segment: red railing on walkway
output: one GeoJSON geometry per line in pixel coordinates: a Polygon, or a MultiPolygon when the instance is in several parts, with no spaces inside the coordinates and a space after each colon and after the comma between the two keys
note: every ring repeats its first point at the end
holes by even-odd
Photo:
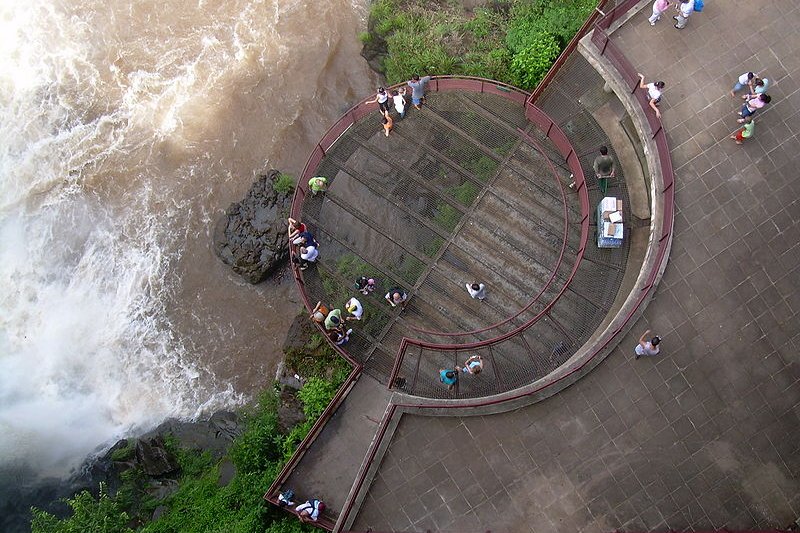
{"type": "MultiPolygon", "coordinates": [[[[630,322],[650,295],[659,276],[665,266],[666,257],[671,245],[671,235],[674,219],[674,176],[670,154],[665,132],[660,119],[656,118],[649,106],[649,102],[643,91],[637,90],[639,81],[636,71],[605,31],[638,2],[634,0],[626,0],[604,16],[596,19],[591,40],[603,56],[607,58],[619,73],[645,115],[650,131],[646,133],[655,141],[659,167],[662,175],[662,188],[655,193],[662,195],[661,201],[662,225],[656,256],[651,263],[652,267],[636,301],[622,320],[612,332],[600,341],[583,361],[555,380],[546,382],[531,390],[505,397],[454,404],[438,404],[404,403],[392,404],[381,422],[367,456],[367,465],[373,461],[384,437],[389,424],[399,408],[421,410],[449,408],[460,408],[483,407],[516,400],[526,396],[532,396],[565,383],[571,377],[585,368],[627,329],[630,322]]],[[[367,475],[368,468],[363,468],[342,511],[337,526],[346,523],[367,475]]],[[[537,92],[527,101],[530,106],[541,91],[537,92]]],[[[549,74],[550,79],[555,78],[556,66],[549,74]]]]}
{"type": "MultiPolygon", "coordinates": [[[[548,116],[530,103],[526,103],[526,118],[539,127],[558,149],[573,175],[580,201],[581,211],[581,234],[576,261],[566,281],[554,298],[538,313],[532,318],[508,332],[489,339],[467,343],[449,344],[428,342],[404,337],[401,341],[387,388],[393,388],[400,371],[407,350],[412,346],[440,351],[457,351],[495,345],[515,336],[529,328],[548,313],[567,289],[574,278],[581,263],[588,239],[590,219],[589,202],[584,173],[574,149],[564,133],[548,116]]],[[[550,278],[541,291],[533,298],[531,302],[516,314],[498,323],[481,330],[486,331],[496,328],[515,319],[528,309],[537,301],[539,296],[552,282],[563,259],[566,247],[568,227],[567,201],[563,185],[557,177],[557,171],[538,143],[528,135],[521,131],[520,135],[540,152],[549,165],[561,191],[565,222],[563,241],[558,260],[550,278]]],[[[452,335],[468,334],[468,331],[452,335]]]]}

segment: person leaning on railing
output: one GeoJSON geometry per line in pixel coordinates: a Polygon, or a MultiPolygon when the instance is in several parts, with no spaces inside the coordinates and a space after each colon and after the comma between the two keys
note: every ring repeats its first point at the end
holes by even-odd
{"type": "Polygon", "coordinates": [[[665,84],[663,81],[658,81],[651,83],[645,83],[645,78],[643,74],[637,73],[640,80],[639,87],[640,89],[644,89],[648,91],[649,105],[654,111],[657,118],[661,119],[661,114],[657,106],[660,102],[665,84]]]}

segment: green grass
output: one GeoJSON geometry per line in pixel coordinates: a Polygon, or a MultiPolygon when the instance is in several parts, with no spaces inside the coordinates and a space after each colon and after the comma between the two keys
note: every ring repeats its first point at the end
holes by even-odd
{"type": "Polygon", "coordinates": [[[294,190],[296,182],[295,178],[288,174],[280,173],[274,182],[273,187],[276,192],[283,194],[287,194],[294,190]]]}
{"type": "Polygon", "coordinates": [[[387,80],[391,83],[406,81],[412,74],[455,74],[485,77],[517,85],[529,90],[535,86],[554,60],[552,44],[557,55],[566,45],[595,7],[596,0],[496,0],[469,13],[457,2],[428,2],[421,0],[378,0],[372,4],[370,15],[373,31],[387,42],[388,53],[383,65],[387,80]]]}

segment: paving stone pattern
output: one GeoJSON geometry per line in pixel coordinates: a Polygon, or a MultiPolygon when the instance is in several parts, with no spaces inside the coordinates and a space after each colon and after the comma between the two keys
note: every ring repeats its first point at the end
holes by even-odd
{"type": "Polygon", "coordinates": [[[800,295],[797,290],[800,279],[800,141],[800,9],[794,1],[707,0],[704,13],[694,15],[684,31],[675,30],[669,18],[650,28],[647,7],[613,35],[634,65],[649,78],[667,81],[662,108],[676,174],[677,211],[673,249],[665,276],[644,316],[614,353],[587,377],[549,400],[503,415],[458,418],[404,417],[353,528],[357,530],[518,531],[632,531],[775,528],[788,526],[800,516],[800,295]],[[730,138],[741,101],[727,94],[739,73],[755,69],[772,79],[773,104],[756,115],[755,138],[738,147],[730,138]],[[663,337],[662,356],[634,360],[632,352],[640,333],[651,327],[663,337]]]}

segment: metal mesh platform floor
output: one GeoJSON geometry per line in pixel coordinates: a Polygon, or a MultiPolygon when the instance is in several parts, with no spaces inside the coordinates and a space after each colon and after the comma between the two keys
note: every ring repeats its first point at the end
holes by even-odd
{"type": "MultiPolygon", "coordinates": [[[[410,109],[388,138],[384,136],[378,111],[367,114],[347,129],[326,152],[315,173],[328,178],[330,185],[327,193],[305,197],[300,215],[320,244],[320,260],[304,272],[302,287],[312,305],[318,299],[330,307],[343,309],[346,300],[356,296],[366,309],[362,320],[347,322],[354,331],[344,349],[364,366],[366,373],[387,384],[404,338],[423,340],[427,347],[412,345],[405,352],[399,367],[404,392],[425,397],[479,397],[514,389],[540,378],[564,363],[591,335],[615,300],[626,267],[628,238],[620,249],[598,249],[591,234],[578,268],[582,212],[576,195],[567,187],[571,176],[560,154],[543,133],[525,118],[525,106],[499,95],[467,91],[429,92],[423,110],[410,109]],[[484,372],[477,376],[462,376],[457,389],[449,392],[438,380],[438,369],[459,365],[476,353],[484,358],[484,372]],[[395,286],[410,294],[406,308],[392,308],[383,298],[395,286]],[[366,297],[355,291],[354,280],[361,275],[376,278],[378,289],[366,297]],[[485,301],[472,300],[464,287],[467,282],[485,282],[488,296],[485,301]],[[462,350],[458,346],[477,343],[482,346],[462,350]],[[508,335],[501,343],[491,341],[508,335]]],[[[607,140],[587,109],[579,105],[574,110],[563,109],[558,121],[576,147],[587,176],[596,151],[607,140]]],[[[619,176],[607,193],[627,200],[623,177],[619,176]]],[[[588,177],[591,206],[601,199],[592,177],[588,177]]],[[[603,98],[602,92],[583,99],[603,98]]]]}

